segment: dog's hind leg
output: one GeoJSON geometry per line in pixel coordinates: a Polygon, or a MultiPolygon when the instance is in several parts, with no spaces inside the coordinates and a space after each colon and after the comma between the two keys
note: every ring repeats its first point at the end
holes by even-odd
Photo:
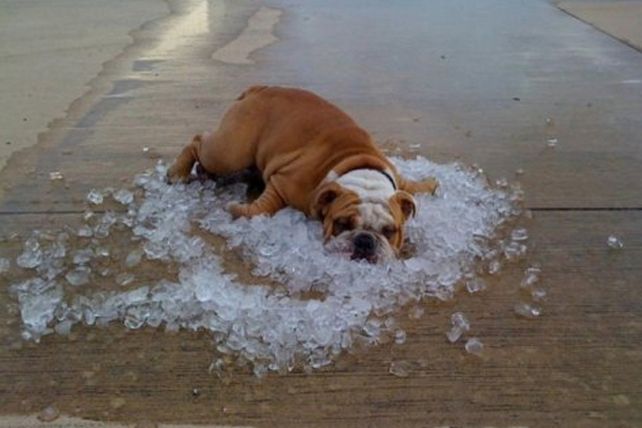
{"type": "Polygon", "coordinates": [[[215,176],[223,176],[235,173],[246,169],[255,166],[255,158],[258,142],[265,123],[265,107],[252,96],[242,96],[232,105],[224,115],[216,132],[196,135],[188,146],[184,148],[168,172],[168,177],[171,182],[186,181],[196,161],[206,172],[215,176]]]}
{"type": "Polygon", "coordinates": [[[202,143],[202,136],[199,134],[194,136],[191,143],[184,147],[182,151],[167,172],[167,178],[171,183],[186,182],[188,179],[193,166],[198,159],[198,153],[200,146],[202,143]]]}
{"type": "Polygon", "coordinates": [[[228,206],[228,209],[235,218],[242,217],[250,217],[263,214],[272,215],[276,213],[286,205],[283,199],[279,194],[275,187],[272,183],[268,183],[260,197],[251,203],[247,204],[233,203],[228,206]]]}

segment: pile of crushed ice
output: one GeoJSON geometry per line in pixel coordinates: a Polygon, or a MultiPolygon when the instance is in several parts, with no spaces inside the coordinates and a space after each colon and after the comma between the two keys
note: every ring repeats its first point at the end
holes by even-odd
{"type": "Polygon", "coordinates": [[[85,213],[85,224],[76,230],[53,233],[37,232],[27,241],[16,262],[21,268],[34,270],[36,275],[11,286],[18,299],[26,338],[36,340],[48,333],[67,334],[76,322],[91,325],[121,321],[128,329],[163,325],[165,329],[205,329],[212,332],[218,351],[251,363],[258,376],[268,370],[291,370],[295,365],[316,368],[331,364],[333,357],[357,344],[376,344],[387,337],[406,338],[394,321],[402,306],[427,298],[450,299],[459,284],[477,291],[482,280],[477,276],[499,271],[503,260],[520,257],[526,249],[520,232],[504,240],[497,238],[497,228],[519,212],[521,190],[501,181],[493,188],[479,171],[455,164],[439,165],[422,158],[411,160],[394,159],[402,175],[414,180],[434,175],[441,184],[436,196],[417,195],[418,214],[407,226],[407,235],[413,249],[409,258],[378,265],[351,261],[324,251],[321,225],[288,208],[271,217],[233,220],[225,209],[228,202],[245,198],[245,184],[222,187],[211,181],[172,185],[165,183],[166,168],[162,163],[135,178],[138,196],[127,190],[105,192],[93,191],[87,197],[92,205],[102,204],[106,192],[127,209],[100,214],[85,213]],[[112,250],[104,239],[116,230],[130,233],[133,247],[121,263],[131,271],[144,258],[178,265],[177,279],[161,279],[148,284],[137,284],[133,273],[115,272],[100,260],[109,258],[112,250]],[[203,235],[214,234],[226,239],[228,249],[243,255],[255,277],[264,278],[265,285],[245,284],[232,272],[224,270],[221,257],[203,235]],[[113,281],[117,290],[96,290],[92,281],[99,277],[113,281]]]}

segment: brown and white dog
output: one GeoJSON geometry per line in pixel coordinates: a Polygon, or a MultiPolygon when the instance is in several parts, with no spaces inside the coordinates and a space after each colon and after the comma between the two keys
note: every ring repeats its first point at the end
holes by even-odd
{"type": "Polygon", "coordinates": [[[367,132],[361,128],[342,110],[311,92],[291,88],[255,86],[246,90],[226,112],[217,131],[195,136],[190,144],[185,147],[167,173],[170,182],[187,181],[195,161],[209,174],[222,177],[254,166],[260,171],[266,187],[259,198],[250,203],[234,203],[228,207],[233,216],[271,215],[288,205],[323,222],[325,240],[354,259],[363,259],[374,262],[397,255],[404,241],[404,224],[416,211],[413,194],[419,192],[434,193],[438,185],[434,179],[412,182],[401,177],[394,166],[375,145],[367,132]]]}

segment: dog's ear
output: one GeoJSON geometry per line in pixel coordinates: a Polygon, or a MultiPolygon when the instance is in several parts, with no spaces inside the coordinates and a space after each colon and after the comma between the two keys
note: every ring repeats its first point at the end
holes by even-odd
{"type": "Polygon", "coordinates": [[[402,190],[398,190],[392,198],[399,205],[400,209],[405,221],[415,216],[416,212],[416,204],[413,196],[409,193],[402,190]]]}
{"type": "Polygon", "coordinates": [[[315,218],[322,219],[326,216],[329,207],[334,200],[341,194],[342,190],[341,186],[335,182],[324,184],[318,187],[312,200],[310,211],[311,215],[315,218]]]}

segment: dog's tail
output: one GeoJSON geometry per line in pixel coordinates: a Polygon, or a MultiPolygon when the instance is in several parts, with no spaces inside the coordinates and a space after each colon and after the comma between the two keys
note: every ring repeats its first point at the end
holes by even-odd
{"type": "Polygon", "coordinates": [[[237,100],[241,100],[243,99],[247,96],[251,94],[256,93],[268,88],[268,86],[262,85],[256,85],[248,88],[237,98],[237,100]]]}

